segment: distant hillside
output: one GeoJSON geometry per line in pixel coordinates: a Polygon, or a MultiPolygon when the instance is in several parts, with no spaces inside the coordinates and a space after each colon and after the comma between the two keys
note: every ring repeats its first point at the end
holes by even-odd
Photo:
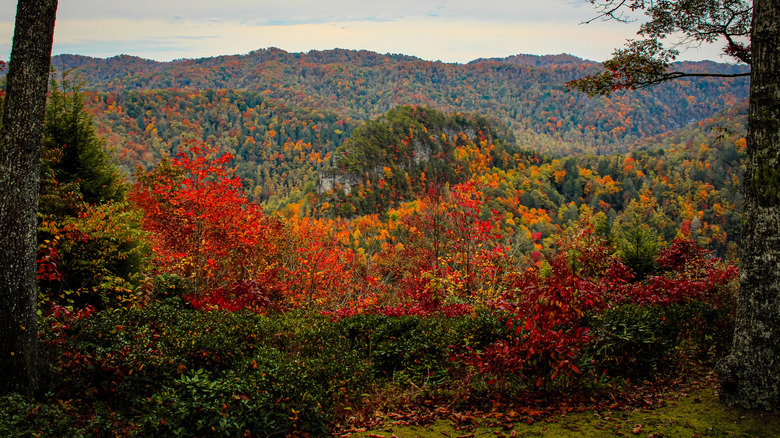
{"type": "Polygon", "coordinates": [[[548,68],[568,65],[573,66],[588,65],[596,67],[600,65],[599,63],[582,59],[572,55],[566,54],[538,56],[538,55],[520,54],[501,58],[481,58],[470,62],[469,64],[475,64],[483,62],[500,62],[513,63],[527,66],[548,68]]]}
{"type": "MultiPolygon", "coordinates": [[[[638,149],[656,149],[655,145],[667,143],[677,130],[704,122],[746,100],[748,80],[718,78],[681,80],[643,90],[590,99],[561,89],[566,81],[594,72],[599,65],[567,54],[546,56],[518,55],[502,58],[476,60],[466,65],[424,61],[414,57],[362,51],[337,50],[290,53],[275,48],[242,55],[183,60],[162,63],[123,55],[106,60],[65,54],[52,59],[56,71],[76,70],[90,96],[87,102],[99,131],[123,167],[130,172],[137,164],[149,170],[163,157],[175,153],[183,142],[190,140],[208,141],[234,153],[236,170],[252,198],[272,209],[326,192],[338,181],[359,181],[355,194],[350,197],[351,184],[342,184],[343,193],[333,189],[334,203],[354,207],[354,211],[378,211],[415,196],[425,189],[416,177],[434,175],[430,169],[389,162],[374,163],[359,172],[342,170],[346,163],[343,151],[360,143],[360,134],[397,116],[396,107],[429,108],[449,120],[485,117],[500,136],[485,136],[490,144],[496,139],[504,150],[528,150],[551,157],[625,154],[638,149]],[[392,192],[378,203],[358,196],[361,191],[371,199],[367,184],[377,184],[386,167],[395,179],[392,192]]],[[[473,128],[440,129],[428,125],[436,147],[450,147],[454,135],[463,132],[471,149],[485,155],[473,128]]],[[[728,72],[743,71],[745,67],[707,62],[678,64],[679,69],[728,72]]],[[[453,183],[451,149],[444,167],[449,169],[445,181],[453,183]]],[[[398,132],[392,142],[404,140],[398,132]]],[[[426,124],[415,122],[413,131],[426,124]]],[[[576,189],[567,199],[575,200],[576,189]]]]}
{"type": "Polygon", "coordinates": [[[445,114],[428,108],[404,106],[393,110],[356,128],[345,144],[336,150],[333,167],[322,171],[319,192],[324,195],[321,200],[328,203],[330,214],[346,216],[380,213],[403,202],[422,197],[431,189],[439,190],[445,186],[467,181],[471,176],[484,174],[494,169],[511,169],[516,165],[518,150],[514,139],[505,127],[477,114],[445,114]]]}
{"type": "MultiPolygon", "coordinates": [[[[562,85],[567,81],[596,71],[598,64],[568,55],[544,56],[519,55],[500,59],[478,60],[466,65],[425,61],[405,55],[386,55],[365,51],[336,50],[290,53],[277,49],[265,49],[246,54],[160,63],[122,56],[104,60],[70,55],[55,56],[53,63],[57,70],[76,68],[86,82],[86,89],[120,94],[133,91],[179,89],[256,91],[286,104],[319,111],[332,111],[351,119],[370,120],[400,105],[423,105],[449,112],[464,111],[490,115],[510,126],[521,145],[551,153],[569,154],[623,152],[638,140],[672,130],[703,119],[746,98],[748,91],[748,79],[702,79],[677,81],[650,89],[591,99],[579,94],[563,92],[562,85]]],[[[683,67],[732,72],[746,67],[712,63],[688,63],[683,67]]]]}

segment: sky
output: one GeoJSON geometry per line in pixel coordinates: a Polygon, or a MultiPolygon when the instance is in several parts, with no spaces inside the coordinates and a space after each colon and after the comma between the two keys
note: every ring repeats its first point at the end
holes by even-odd
{"type": "MultiPolygon", "coordinates": [[[[239,54],[273,46],[293,53],[340,48],[412,55],[426,60],[464,63],[478,58],[503,57],[522,53],[540,55],[565,53],[596,61],[603,61],[628,38],[636,38],[638,23],[599,22],[580,24],[596,16],[596,11],[587,0],[387,0],[379,2],[366,0],[59,0],[52,54],[77,54],[103,58],[124,54],[160,61],[239,54]]],[[[9,60],[16,6],[16,0],[0,0],[0,59],[9,60]]],[[[686,51],[679,59],[727,61],[716,46],[686,51]]]]}

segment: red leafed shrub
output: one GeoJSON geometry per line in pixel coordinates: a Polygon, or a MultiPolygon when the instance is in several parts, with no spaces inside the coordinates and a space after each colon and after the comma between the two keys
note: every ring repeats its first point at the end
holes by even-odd
{"type": "Polygon", "coordinates": [[[600,281],[596,278],[581,276],[576,272],[566,254],[562,252],[552,259],[545,268],[533,268],[516,276],[512,284],[512,292],[506,298],[507,304],[511,304],[515,314],[506,324],[515,336],[509,341],[498,341],[481,354],[472,356],[471,360],[482,371],[501,376],[512,373],[531,379],[538,387],[562,375],[573,375],[581,373],[577,363],[579,352],[591,339],[590,329],[584,324],[584,315],[605,305],[600,281]]]}
{"type": "MultiPolygon", "coordinates": [[[[691,239],[678,239],[660,252],[656,261],[661,271],[639,282],[606,244],[587,225],[569,241],[559,241],[559,252],[550,260],[513,277],[508,283],[510,289],[500,306],[515,313],[506,324],[511,332],[510,339],[497,342],[483,351],[457,355],[460,359],[476,367],[481,372],[499,379],[514,375],[538,386],[546,385],[560,376],[574,376],[581,373],[579,366],[584,348],[597,351],[629,351],[636,342],[638,346],[652,344],[653,352],[630,360],[656,360],[679,341],[676,336],[683,336],[703,351],[707,349],[703,331],[714,323],[712,315],[727,315],[733,304],[732,289],[723,287],[736,278],[737,269],[712,258],[691,239]],[[623,305],[639,309],[646,308],[648,317],[640,321],[619,320],[626,339],[610,332],[607,322],[619,319],[626,311],[623,305]],[[652,315],[666,315],[657,320],[652,320],[652,315]],[[595,333],[590,326],[596,322],[598,329],[595,333]],[[673,310],[664,310],[674,304],[673,310]]],[[[606,358],[599,358],[602,363],[614,363],[606,358]]],[[[641,355],[640,347],[631,353],[641,355]]]]}
{"type": "Polygon", "coordinates": [[[281,310],[282,295],[278,289],[274,287],[274,281],[241,280],[229,288],[221,288],[202,295],[188,294],[183,297],[196,309],[209,310],[213,308],[235,311],[245,309],[260,313],[266,313],[272,310],[281,310]]]}
{"type": "Polygon", "coordinates": [[[665,271],[674,271],[679,272],[702,266],[708,264],[706,259],[707,250],[699,246],[694,239],[687,237],[678,237],[667,247],[660,251],[656,259],[657,264],[665,271]]]}
{"type": "Polygon", "coordinates": [[[676,303],[682,304],[694,301],[702,301],[714,304],[718,298],[716,292],[722,287],[737,278],[738,270],[735,266],[726,264],[717,259],[707,257],[707,251],[700,247],[692,238],[677,238],[667,247],[661,250],[655,261],[662,270],[657,275],[651,276],[641,283],[625,283],[619,289],[619,295],[615,297],[617,302],[628,302],[644,305],[667,305],[676,303]]]}

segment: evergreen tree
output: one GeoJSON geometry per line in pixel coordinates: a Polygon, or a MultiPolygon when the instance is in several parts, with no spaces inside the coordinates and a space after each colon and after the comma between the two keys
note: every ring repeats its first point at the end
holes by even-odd
{"type": "MultiPolygon", "coordinates": [[[[117,168],[110,160],[104,149],[103,141],[97,136],[91,116],[85,108],[84,99],[78,79],[70,80],[66,72],[60,82],[53,78],[49,87],[50,93],[46,111],[42,147],[43,160],[42,167],[43,172],[49,170],[59,185],[77,184],[79,196],[90,205],[122,200],[126,190],[117,168]],[[60,156],[55,160],[56,155],[60,156]]],[[[42,205],[42,211],[46,211],[47,205],[42,205]]]]}
{"type": "Polygon", "coordinates": [[[655,259],[658,253],[659,242],[657,236],[654,235],[647,225],[643,224],[639,217],[634,217],[631,226],[624,230],[622,238],[618,243],[619,254],[623,263],[631,269],[639,280],[643,279],[654,272],[656,269],[655,259]]]}
{"type": "Polygon", "coordinates": [[[77,81],[70,81],[64,74],[62,81],[51,80],[49,100],[46,110],[41,159],[41,181],[38,216],[38,282],[40,303],[78,306],[91,305],[98,307],[117,304],[129,298],[144,266],[148,250],[140,225],[140,212],[132,211],[124,200],[125,184],[118,170],[105,151],[102,139],[97,136],[91,117],[84,105],[84,98],[77,81]]]}

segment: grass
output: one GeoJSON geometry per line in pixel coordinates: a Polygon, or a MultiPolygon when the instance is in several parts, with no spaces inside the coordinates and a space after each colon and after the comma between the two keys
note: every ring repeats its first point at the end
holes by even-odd
{"type": "Polygon", "coordinates": [[[715,384],[710,380],[705,381],[689,384],[688,388],[664,395],[664,401],[651,408],[622,408],[614,405],[611,410],[591,411],[580,408],[578,412],[552,416],[531,423],[506,421],[511,413],[506,413],[500,426],[496,427],[497,419],[493,417],[476,419],[472,424],[460,425],[451,419],[437,421],[428,426],[411,426],[393,425],[391,421],[386,421],[384,427],[352,434],[353,438],[375,438],[450,437],[592,437],[633,436],[654,438],[669,437],[780,437],[780,417],[775,413],[745,410],[724,405],[718,399],[715,384]]]}

